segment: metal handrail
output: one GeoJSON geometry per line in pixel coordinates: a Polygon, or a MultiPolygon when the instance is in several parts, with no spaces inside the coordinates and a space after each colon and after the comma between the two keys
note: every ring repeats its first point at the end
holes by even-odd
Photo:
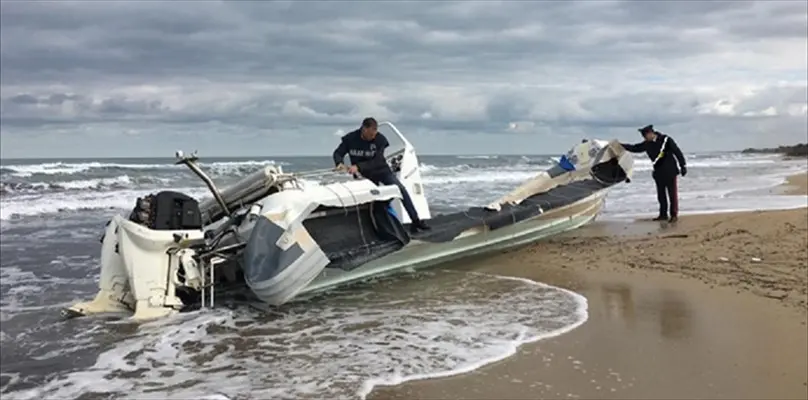
{"type": "Polygon", "coordinates": [[[213,181],[201,168],[196,162],[199,159],[196,152],[193,153],[189,156],[185,156],[181,150],[175,151],[175,157],[179,160],[174,164],[184,164],[190,169],[199,177],[204,181],[206,185],[213,195],[217,202],[221,206],[223,211],[229,216],[231,213],[219,190],[213,181]]]}

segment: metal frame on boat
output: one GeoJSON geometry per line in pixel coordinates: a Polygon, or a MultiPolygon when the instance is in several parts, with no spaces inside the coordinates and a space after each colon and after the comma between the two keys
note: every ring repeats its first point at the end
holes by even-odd
{"type": "Polygon", "coordinates": [[[387,156],[389,164],[409,193],[421,218],[431,220],[432,230],[416,233],[407,232],[408,217],[401,204],[398,186],[377,186],[367,180],[360,179],[312,185],[304,182],[303,177],[321,174],[326,170],[287,174],[278,166],[267,166],[221,191],[200,166],[197,156],[177,152],[178,164],[184,164],[205,182],[213,197],[201,202],[180,193],[166,191],[138,199],[128,218],[117,214],[109,221],[102,238],[99,292],[92,301],[79,303],[64,310],[66,316],[124,312],[139,320],[167,316],[191,305],[214,306],[216,286],[230,282],[244,282],[258,299],[269,305],[282,305],[306,293],[314,293],[355,281],[408,269],[424,268],[463,257],[510,248],[576,228],[593,220],[601,211],[606,194],[615,185],[631,178],[634,160],[616,141],[584,140],[557,160],[556,164],[489,205],[432,217],[422,182],[419,160],[411,143],[391,122],[383,122],[378,126],[398,138],[403,146],[387,156]]]}

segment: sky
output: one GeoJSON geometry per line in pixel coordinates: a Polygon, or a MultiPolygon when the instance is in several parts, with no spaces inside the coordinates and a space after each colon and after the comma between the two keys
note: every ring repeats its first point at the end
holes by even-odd
{"type": "Polygon", "coordinates": [[[198,150],[201,156],[329,155],[343,133],[356,129],[365,116],[394,122],[421,154],[550,154],[566,150],[585,137],[639,142],[637,128],[650,124],[673,137],[687,153],[806,142],[808,134],[808,1],[585,1],[581,2],[481,1],[456,2],[404,1],[201,1],[3,1],[0,6],[0,157],[124,157],[171,156],[176,149],[198,150]]]}

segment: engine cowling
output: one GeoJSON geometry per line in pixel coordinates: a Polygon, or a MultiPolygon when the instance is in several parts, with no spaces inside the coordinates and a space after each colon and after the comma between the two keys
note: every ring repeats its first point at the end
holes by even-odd
{"type": "Polygon", "coordinates": [[[171,191],[163,191],[148,195],[137,199],[135,206],[129,216],[129,220],[153,230],[189,230],[202,228],[202,221],[199,203],[196,199],[182,193],[171,191]]]}

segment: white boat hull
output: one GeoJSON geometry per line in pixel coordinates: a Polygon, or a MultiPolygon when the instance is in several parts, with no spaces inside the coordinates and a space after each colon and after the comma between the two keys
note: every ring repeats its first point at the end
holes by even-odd
{"type": "Polygon", "coordinates": [[[298,294],[305,294],[319,292],[360,280],[392,274],[406,270],[417,270],[465,258],[502,251],[532,243],[557,234],[576,229],[593,221],[601,211],[606,193],[605,191],[572,204],[564,209],[575,211],[566,215],[562,209],[553,215],[543,215],[524,222],[494,231],[480,234],[472,234],[447,243],[436,244],[416,241],[412,242],[401,250],[390,255],[371,262],[351,271],[330,268],[326,268],[303,290],[298,294]]]}
{"type": "Polygon", "coordinates": [[[65,310],[66,316],[129,312],[135,320],[153,319],[175,313],[195,302],[203,307],[214,306],[214,289],[222,283],[243,281],[261,301],[270,305],[286,304],[302,295],[319,292],[348,283],[407,270],[420,269],[463,258],[512,248],[585,225],[599,215],[610,188],[632,176],[633,161],[617,142],[584,141],[562,157],[556,166],[544,171],[506,195],[484,207],[475,207],[463,212],[431,216],[414,148],[392,124],[385,123],[404,144],[404,148],[388,156],[392,169],[413,198],[418,215],[433,222],[433,231],[408,234],[405,228],[410,219],[403,213],[398,186],[377,186],[366,180],[341,181],[322,185],[301,186],[297,175],[284,173],[278,168],[268,166],[221,192],[195,163],[196,157],[177,156],[207,183],[215,198],[200,202],[175,192],[163,192],[141,199],[129,217],[114,216],[108,225],[102,242],[100,291],[92,301],[77,304],[65,310]]]}

